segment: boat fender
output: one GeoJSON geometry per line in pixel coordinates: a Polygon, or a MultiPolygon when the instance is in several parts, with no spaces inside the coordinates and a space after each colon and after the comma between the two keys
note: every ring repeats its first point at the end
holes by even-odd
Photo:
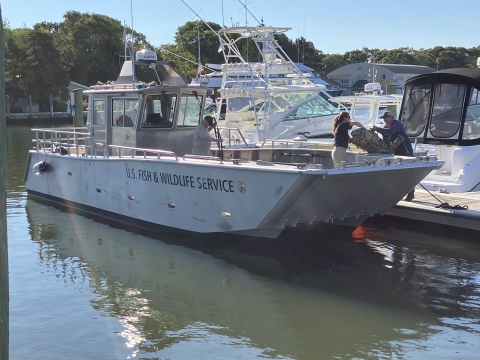
{"type": "Polygon", "coordinates": [[[33,165],[32,170],[36,175],[38,175],[46,172],[47,170],[48,172],[48,165],[46,162],[42,161],[43,162],[39,162],[33,165]]]}

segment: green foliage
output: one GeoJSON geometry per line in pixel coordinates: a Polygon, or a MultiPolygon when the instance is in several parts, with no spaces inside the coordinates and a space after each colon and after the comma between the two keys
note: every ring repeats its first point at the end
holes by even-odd
{"type": "MultiPolygon", "coordinates": [[[[63,96],[70,80],[86,85],[117,79],[124,59],[125,48],[122,39],[124,27],[120,21],[104,15],[84,13],[70,11],[65,13],[62,22],[39,22],[31,28],[26,27],[11,29],[5,20],[4,25],[5,51],[5,72],[6,92],[13,100],[30,95],[40,104],[42,110],[48,110],[48,95],[63,96]]],[[[429,49],[398,48],[389,50],[371,49],[365,47],[340,54],[325,54],[304,37],[293,40],[282,34],[274,35],[279,45],[290,59],[295,62],[301,62],[324,75],[344,65],[365,62],[370,53],[375,52],[377,63],[424,65],[440,69],[456,67],[476,67],[477,59],[480,55],[480,46],[468,49],[461,47],[443,47],[439,46],[429,49]]],[[[199,47],[201,61],[204,66],[208,63],[220,64],[225,61],[222,52],[218,51],[220,43],[216,33],[222,26],[212,22],[190,21],[178,27],[172,44],[163,44],[155,48],[159,59],[168,62],[190,81],[197,72],[199,47]]],[[[251,39],[241,39],[236,43],[244,59],[252,62],[259,61],[259,50],[251,39]]],[[[154,49],[144,35],[127,28],[127,42],[132,43],[135,51],[145,48],[154,49]]],[[[154,72],[149,69],[140,69],[137,74],[139,80],[149,82],[158,80],[154,72]]],[[[239,35],[230,35],[234,40],[239,35]]]]}
{"type": "Polygon", "coordinates": [[[179,48],[177,45],[171,44],[160,46],[157,50],[158,58],[169,63],[179,72],[185,76],[188,81],[195,77],[198,67],[198,61],[195,56],[188,52],[179,48]]]}
{"type": "Polygon", "coordinates": [[[65,101],[57,100],[58,99],[53,99],[53,111],[56,112],[66,112],[67,108],[67,105],[65,101]]]}
{"type": "Polygon", "coordinates": [[[67,70],[61,65],[60,54],[55,45],[53,35],[42,27],[34,27],[34,29],[23,28],[8,30],[5,49],[6,55],[5,73],[6,77],[6,91],[14,100],[27,95],[31,95],[40,106],[41,111],[49,110],[49,94],[60,94],[66,91],[66,87],[69,82],[67,70]]]}
{"type": "Polygon", "coordinates": [[[55,34],[58,47],[62,52],[62,58],[65,65],[69,70],[69,74],[72,81],[87,85],[99,81],[115,80],[120,68],[120,56],[124,51],[124,47],[121,38],[123,31],[123,27],[120,21],[112,19],[104,15],[81,13],[74,11],[69,11],[64,16],[64,21],[59,25],[58,30],[55,34]]]}
{"type": "Polygon", "coordinates": [[[177,49],[182,52],[192,54],[196,60],[198,57],[198,49],[200,48],[200,56],[202,64],[209,63],[223,63],[224,61],[222,53],[218,52],[219,45],[219,39],[215,32],[220,29],[220,25],[212,22],[208,22],[208,26],[204,23],[200,21],[190,21],[178,28],[174,38],[177,49]],[[200,41],[200,47],[199,46],[198,41],[200,41]]]}
{"type": "Polygon", "coordinates": [[[366,62],[369,55],[369,53],[368,49],[364,48],[363,50],[356,50],[350,51],[345,53],[344,58],[348,63],[361,63],[366,62]]]}
{"type": "Polygon", "coordinates": [[[340,67],[348,64],[345,60],[343,55],[338,54],[335,54],[331,55],[326,55],[323,60],[323,68],[321,72],[322,75],[325,75],[340,67]]]}

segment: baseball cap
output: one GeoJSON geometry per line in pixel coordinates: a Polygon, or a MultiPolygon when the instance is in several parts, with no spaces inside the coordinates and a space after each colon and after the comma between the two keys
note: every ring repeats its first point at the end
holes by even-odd
{"type": "Polygon", "coordinates": [[[382,116],[379,117],[381,118],[385,118],[391,116],[393,117],[394,116],[392,112],[390,111],[385,111],[382,116]]]}

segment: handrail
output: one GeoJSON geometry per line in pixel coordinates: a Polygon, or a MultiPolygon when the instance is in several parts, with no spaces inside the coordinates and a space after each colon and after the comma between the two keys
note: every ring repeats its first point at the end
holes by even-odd
{"type": "MultiPolygon", "coordinates": [[[[45,151],[48,147],[52,153],[58,151],[67,151],[66,155],[71,155],[71,148],[76,147],[76,155],[79,156],[79,148],[83,147],[90,148],[85,144],[79,144],[83,141],[87,142],[91,135],[87,132],[79,132],[74,130],[81,130],[78,128],[73,128],[73,132],[71,128],[66,128],[63,130],[48,128],[34,128],[31,130],[35,132],[35,138],[33,141],[35,142],[37,151],[43,148],[45,151]]],[[[83,130],[87,128],[80,128],[83,130]]]]}
{"type": "MultiPolygon", "coordinates": [[[[225,130],[228,131],[228,146],[231,147],[233,142],[235,146],[235,144],[237,139],[233,139],[232,141],[232,131],[234,131],[238,133],[245,147],[249,148],[253,147],[248,144],[245,138],[242,133],[240,128],[224,127],[218,127],[218,132],[219,130],[220,134],[225,130]]],[[[240,144],[241,143],[237,144],[240,145],[240,144]]]]}
{"type": "Polygon", "coordinates": [[[81,134],[90,135],[90,133],[89,132],[85,132],[62,130],[64,129],[83,130],[87,130],[89,129],[85,127],[81,127],[79,128],[54,128],[56,129],[48,128],[32,128],[31,131],[49,133],[69,134],[74,134],[76,135],[81,134]]]}
{"type": "Polygon", "coordinates": [[[119,153],[118,157],[120,158],[122,157],[121,152],[121,150],[130,150],[131,152],[131,157],[134,158],[136,152],[143,152],[143,157],[145,158],[147,157],[146,153],[151,153],[156,154],[159,160],[162,155],[165,156],[169,156],[174,157],[176,161],[178,161],[178,157],[175,152],[171,151],[142,148],[129,147],[117,145],[108,145],[108,149],[109,148],[119,149],[119,153]]]}
{"type": "Polygon", "coordinates": [[[262,148],[271,143],[271,147],[275,149],[276,145],[280,148],[280,147],[285,148],[285,147],[289,148],[320,149],[326,147],[333,148],[333,143],[310,142],[306,141],[281,139],[266,139],[261,142],[259,147],[262,148]]]}
{"type": "Polygon", "coordinates": [[[222,159],[220,157],[200,155],[189,154],[185,154],[183,157],[183,160],[189,159],[208,160],[213,160],[218,161],[221,163],[223,163],[222,159]]]}

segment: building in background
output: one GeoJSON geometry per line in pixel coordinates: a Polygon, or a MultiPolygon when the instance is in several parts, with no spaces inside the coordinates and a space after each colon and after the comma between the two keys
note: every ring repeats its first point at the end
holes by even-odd
{"type": "Polygon", "coordinates": [[[380,83],[384,94],[391,93],[401,94],[403,90],[406,81],[416,75],[434,72],[436,69],[426,66],[411,65],[389,64],[367,63],[355,63],[343,66],[331,72],[327,75],[328,79],[337,83],[344,90],[342,95],[349,95],[363,91],[365,84],[372,82],[376,82],[380,83]]]}

